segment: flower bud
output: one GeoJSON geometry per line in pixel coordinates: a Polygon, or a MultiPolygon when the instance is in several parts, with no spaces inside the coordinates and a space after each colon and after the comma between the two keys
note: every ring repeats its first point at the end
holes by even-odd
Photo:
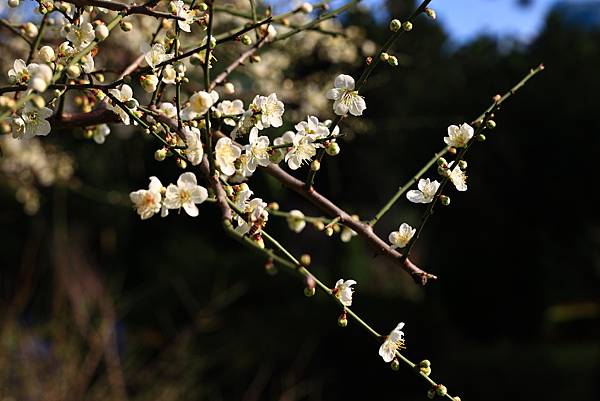
{"type": "Polygon", "coordinates": [[[437,171],[440,176],[446,177],[450,176],[450,170],[446,167],[438,166],[438,167],[437,171]]]}
{"type": "Polygon", "coordinates": [[[241,43],[247,46],[251,45],[252,44],[252,40],[249,35],[245,34],[241,37],[241,43]]]}
{"type": "Polygon", "coordinates": [[[431,368],[429,367],[421,367],[419,370],[420,372],[426,376],[429,376],[431,373],[431,368]]]}
{"type": "Polygon", "coordinates": [[[311,171],[315,171],[315,172],[319,170],[320,168],[320,162],[317,160],[315,160],[311,162],[310,167],[311,171]]]}
{"type": "Polygon", "coordinates": [[[120,23],[120,27],[122,31],[127,32],[131,31],[133,28],[133,26],[131,22],[127,21],[121,21],[120,23]]]}
{"type": "Polygon", "coordinates": [[[459,168],[462,170],[466,170],[468,165],[467,163],[468,162],[464,160],[460,160],[458,164],[459,168]]]}
{"type": "Polygon", "coordinates": [[[325,230],[325,234],[328,236],[332,236],[334,232],[334,229],[331,227],[326,227],[325,230]]]}
{"type": "Polygon", "coordinates": [[[413,28],[413,24],[409,21],[405,21],[402,25],[403,30],[407,32],[412,30],[413,28]]]}
{"type": "Polygon", "coordinates": [[[402,27],[402,23],[397,19],[392,19],[389,24],[389,28],[392,32],[396,32],[402,27]]]}
{"type": "Polygon", "coordinates": [[[313,5],[307,2],[304,2],[299,8],[299,10],[303,13],[307,14],[312,12],[313,10],[313,5]]]}
{"type": "Polygon", "coordinates": [[[397,358],[394,358],[392,362],[390,364],[391,369],[395,371],[398,371],[400,366],[400,364],[397,358]]]}
{"type": "Polygon", "coordinates": [[[162,148],[157,150],[156,150],[154,154],[154,157],[156,161],[164,161],[167,155],[167,150],[166,148],[162,148]]]}
{"type": "Polygon", "coordinates": [[[483,134],[478,134],[477,139],[479,142],[483,142],[487,139],[485,135],[483,134]]]}
{"type": "Polygon", "coordinates": [[[320,231],[324,230],[325,228],[325,224],[320,220],[318,220],[313,223],[313,224],[316,229],[320,231]]]}
{"type": "Polygon", "coordinates": [[[447,389],[444,385],[440,384],[438,384],[435,389],[438,396],[443,397],[445,397],[447,394],[447,389]]]}
{"type": "Polygon", "coordinates": [[[396,56],[390,56],[388,60],[388,64],[394,66],[398,66],[398,60],[396,56]]]}
{"type": "Polygon", "coordinates": [[[438,166],[444,168],[448,168],[448,163],[446,159],[442,157],[440,157],[437,161],[438,166]]]}
{"type": "Polygon", "coordinates": [[[427,7],[426,6],[425,11],[426,15],[430,17],[431,19],[435,20],[437,17],[437,15],[434,9],[427,7]]]}
{"type": "Polygon", "coordinates": [[[253,63],[260,63],[261,59],[261,57],[257,55],[254,55],[250,56],[250,62],[253,63]]]}
{"type": "Polygon", "coordinates": [[[303,254],[302,256],[301,254],[300,263],[304,266],[309,266],[311,262],[311,256],[308,254],[303,254]]]}
{"type": "Polygon", "coordinates": [[[54,61],[55,57],[55,53],[53,48],[50,46],[44,46],[39,49],[38,54],[39,58],[43,61],[47,63],[54,61]]]}
{"type": "Polygon", "coordinates": [[[457,153],[457,149],[454,147],[450,147],[448,150],[449,153],[455,155],[457,153]]]}
{"type": "Polygon", "coordinates": [[[326,148],[326,153],[331,156],[335,156],[339,154],[340,150],[340,148],[337,142],[331,142],[326,148]]]}
{"type": "Polygon", "coordinates": [[[159,80],[157,76],[153,74],[149,74],[151,75],[144,75],[140,77],[140,83],[142,87],[146,92],[151,93],[155,91],[159,82],[159,80]]]}
{"type": "Polygon", "coordinates": [[[307,297],[311,297],[315,295],[316,291],[317,290],[313,287],[307,287],[305,288],[304,289],[304,295],[307,297]]]}
{"type": "Polygon", "coordinates": [[[436,395],[436,390],[434,389],[429,389],[427,393],[427,397],[430,399],[434,399],[436,395]]]}
{"type": "Polygon", "coordinates": [[[8,6],[12,8],[14,8],[19,6],[20,2],[19,0],[8,0],[8,6]]]}
{"type": "Polygon", "coordinates": [[[177,11],[177,6],[175,2],[171,1],[168,5],[168,9],[170,13],[175,14],[177,11]]]}
{"type": "Polygon", "coordinates": [[[93,136],[93,130],[88,128],[84,130],[83,135],[85,139],[91,139],[93,136]]]}
{"type": "Polygon", "coordinates": [[[451,200],[449,199],[451,198],[445,195],[441,195],[440,198],[441,203],[445,206],[451,205],[450,204],[451,200]]]}
{"type": "Polygon", "coordinates": [[[453,401],[461,401],[461,398],[458,396],[454,396],[453,399],[453,401]]]}
{"type": "Polygon", "coordinates": [[[419,362],[419,367],[423,368],[424,367],[430,367],[431,365],[430,361],[428,360],[423,360],[419,362]]]}
{"type": "Polygon", "coordinates": [[[79,77],[81,73],[81,68],[77,65],[72,65],[68,67],[66,71],[67,76],[72,79],[79,77]]]}
{"type": "Polygon", "coordinates": [[[137,105],[136,106],[136,101],[133,99],[126,101],[125,104],[126,106],[131,109],[135,108],[137,105]]]}
{"type": "Polygon", "coordinates": [[[24,28],[25,35],[31,38],[36,37],[38,33],[38,29],[36,25],[30,22],[29,22],[25,24],[23,30],[24,28]]]}
{"type": "Polygon", "coordinates": [[[208,10],[208,5],[205,3],[201,3],[197,6],[200,11],[204,12],[208,10]]]}
{"type": "Polygon", "coordinates": [[[486,123],[486,127],[491,130],[492,128],[493,130],[496,126],[496,125],[495,121],[490,119],[486,123]]]}
{"type": "Polygon", "coordinates": [[[95,28],[95,36],[98,41],[102,41],[108,37],[110,32],[109,31],[108,27],[104,24],[103,23],[98,25],[95,28]]]}
{"type": "Polygon", "coordinates": [[[388,53],[384,52],[383,51],[380,55],[380,60],[384,62],[387,62],[389,58],[390,57],[388,53]]]}
{"type": "Polygon", "coordinates": [[[270,275],[274,275],[278,273],[277,269],[274,264],[272,259],[268,259],[264,266],[265,268],[265,272],[270,275]]]}
{"type": "Polygon", "coordinates": [[[346,327],[348,323],[347,316],[346,312],[344,311],[340,316],[338,319],[338,325],[341,327],[346,327]]]}
{"type": "Polygon", "coordinates": [[[187,163],[184,159],[180,158],[177,158],[176,161],[177,166],[181,169],[186,169],[187,165],[187,163]]]}
{"type": "Polygon", "coordinates": [[[228,82],[224,84],[224,92],[227,94],[234,94],[235,92],[235,87],[233,83],[229,82],[228,82]]]}

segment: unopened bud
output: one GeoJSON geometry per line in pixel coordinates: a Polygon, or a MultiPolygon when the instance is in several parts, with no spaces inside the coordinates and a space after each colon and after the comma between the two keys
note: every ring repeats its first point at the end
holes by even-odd
{"type": "Polygon", "coordinates": [[[311,256],[308,254],[302,254],[300,258],[300,263],[304,266],[309,266],[311,263],[311,256]]]}
{"type": "Polygon", "coordinates": [[[485,135],[483,134],[479,134],[477,137],[477,139],[479,142],[483,142],[487,139],[485,135]]]}
{"type": "Polygon", "coordinates": [[[431,19],[435,20],[437,17],[437,15],[434,9],[427,7],[426,6],[425,11],[426,15],[430,17],[431,19]]]}
{"type": "Polygon", "coordinates": [[[100,24],[95,27],[95,36],[98,41],[102,41],[108,37],[110,32],[109,31],[108,27],[104,24],[100,24]]]}
{"type": "Polygon", "coordinates": [[[304,2],[299,8],[299,10],[303,13],[307,14],[312,12],[313,10],[313,5],[307,2],[304,2]]]}
{"type": "Polygon", "coordinates": [[[315,295],[316,291],[316,289],[314,288],[307,287],[305,288],[304,289],[304,295],[307,297],[311,297],[315,295]]]}
{"type": "Polygon", "coordinates": [[[331,227],[326,227],[325,230],[325,234],[328,236],[332,236],[334,232],[334,229],[331,227]]]}
{"type": "Polygon", "coordinates": [[[158,161],[164,161],[167,155],[167,149],[163,148],[155,151],[154,156],[155,160],[158,161]]]}
{"type": "Polygon", "coordinates": [[[44,46],[39,49],[38,54],[39,58],[43,61],[47,63],[51,62],[55,60],[55,54],[54,49],[50,46],[44,46]]]}
{"type": "Polygon", "coordinates": [[[441,200],[442,205],[446,206],[450,205],[451,200],[449,199],[451,198],[445,195],[441,195],[440,198],[440,202],[441,200]]]}
{"type": "Polygon", "coordinates": [[[437,173],[438,171],[438,174],[444,177],[447,177],[451,175],[450,170],[446,167],[438,166],[437,173]]]}
{"type": "Polygon", "coordinates": [[[126,102],[125,103],[128,108],[132,109],[136,107],[137,106],[137,102],[133,99],[131,99],[126,102]]]}
{"type": "Polygon", "coordinates": [[[131,22],[127,21],[121,21],[120,23],[120,27],[122,31],[127,32],[131,31],[133,28],[133,26],[131,22]]]}
{"type": "Polygon", "coordinates": [[[197,6],[198,8],[201,12],[204,12],[208,10],[208,5],[205,3],[201,3],[197,6]]]}
{"type": "Polygon", "coordinates": [[[431,374],[431,368],[429,367],[421,367],[419,370],[423,375],[428,376],[431,374]]]}
{"type": "Polygon", "coordinates": [[[9,7],[14,8],[19,6],[20,2],[19,0],[8,0],[8,3],[9,7]]]}
{"type": "Polygon", "coordinates": [[[25,24],[24,29],[25,35],[31,38],[33,38],[38,35],[38,29],[36,25],[30,22],[29,22],[25,24]]]}
{"type": "Polygon", "coordinates": [[[496,124],[495,121],[490,119],[486,123],[486,127],[491,130],[492,129],[496,128],[496,124]]]}
{"type": "Polygon", "coordinates": [[[250,62],[255,63],[260,63],[261,59],[261,57],[257,55],[252,55],[250,58],[250,62]]]}
{"type": "Polygon", "coordinates": [[[326,149],[326,153],[331,156],[335,156],[339,154],[340,152],[340,148],[337,142],[332,142],[324,149],[326,149]]]}
{"type": "Polygon", "coordinates": [[[419,362],[419,367],[430,367],[431,365],[430,361],[428,360],[423,360],[419,362]]]}
{"type": "Polygon", "coordinates": [[[316,229],[320,231],[324,230],[325,228],[325,224],[320,220],[318,220],[313,223],[313,224],[316,229]]]}
{"type": "Polygon", "coordinates": [[[316,291],[316,283],[313,277],[309,276],[306,280],[306,286],[304,290],[304,292],[305,296],[310,297],[314,296],[316,291]]]}
{"type": "Polygon", "coordinates": [[[448,168],[448,163],[446,159],[442,157],[440,157],[437,161],[438,166],[444,168],[448,168]]]}
{"type": "Polygon", "coordinates": [[[460,160],[458,164],[459,168],[462,170],[466,170],[468,165],[467,161],[463,160],[460,160]]]}
{"type": "Polygon", "coordinates": [[[270,275],[274,275],[277,274],[277,269],[274,264],[272,259],[268,259],[264,266],[265,268],[265,272],[270,275]]]}
{"type": "Polygon", "coordinates": [[[233,83],[229,82],[228,82],[224,84],[224,92],[227,94],[234,94],[235,92],[235,87],[233,83]]]}
{"type": "Polygon", "coordinates": [[[389,56],[388,60],[388,64],[394,66],[398,66],[398,60],[396,56],[389,56]]]}
{"type": "Polygon", "coordinates": [[[402,27],[402,23],[397,19],[392,19],[389,24],[389,28],[392,32],[396,32],[402,27]]]}
{"type": "Polygon", "coordinates": [[[439,384],[435,387],[437,395],[441,397],[445,397],[447,394],[447,389],[444,385],[440,384],[439,384]]]}
{"type": "Polygon", "coordinates": [[[461,401],[461,398],[458,396],[454,396],[453,399],[453,401],[461,401]]]}
{"type": "Polygon", "coordinates": [[[311,171],[317,172],[320,168],[320,162],[317,160],[315,160],[311,162],[310,167],[311,171]]]}
{"type": "Polygon", "coordinates": [[[400,364],[397,358],[394,358],[392,362],[390,364],[391,369],[395,371],[398,371],[400,366],[400,364]]]}
{"type": "Polygon", "coordinates": [[[346,312],[344,311],[340,316],[338,319],[338,325],[341,327],[346,327],[348,323],[347,316],[346,312]]]}
{"type": "Polygon", "coordinates": [[[274,211],[278,211],[280,207],[278,203],[276,202],[272,202],[268,204],[267,208],[274,211]]]}
{"type": "Polygon", "coordinates": [[[450,147],[448,150],[449,153],[451,154],[455,154],[457,153],[457,149],[454,147],[450,147]]]}
{"type": "Polygon", "coordinates": [[[177,158],[176,161],[177,166],[181,169],[186,169],[187,165],[187,163],[184,159],[180,158],[177,158]]]}
{"type": "Polygon", "coordinates": [[[384,62],[387,62],[389,58],[390,57],[388,53],[384,52],[383,51],[380,55],[380,60],[384,62]]]}
{"type": "Polygon", "coordinates": [[[245,34],[241,37],[241,43],[247,46],[251,45],[252,44],[252,40],[249,35],[245,34]]]}
{"type": "Polygon", "coordinates": [[[71,65],[67,68],[66,72],[67,76],[72,79],[79,77],[81,73],[81,68],[77,65],[71,65]]]}
{"type": "Polygon", "coordinates": [[[429,389],[427,393],[427,397],[430,399],[434,399],[436,395],[436,390],[434,389],[429,389]]]}
{"type": "Polygon", "coordinates": [[[413,28],[413,24],[409,21],[405,21],[402,25],[403,30],[407,32],[412,30],[413,28]]]}

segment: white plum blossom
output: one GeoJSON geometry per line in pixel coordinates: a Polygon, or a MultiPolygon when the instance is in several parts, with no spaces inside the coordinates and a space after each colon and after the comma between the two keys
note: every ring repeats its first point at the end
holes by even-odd
{"type": "MultiPolygon", "coordinates": [[[[457,190],[462,192],[467,190],[467,186],[466,182],[467,178],[466,173],[461,169],[459,165],[457,165],[452,169],[451,169],[449,174],[449,178],[457,190]]],[[[449,168],[452,168],[454,162],[449,163],[449,168]]]]}
{"type": "Polygon", "coordinates": [[[174,65],[168,64],[163,68],[162,77],[162,82],[166,84],[176,84],[177,72],[173,66],[174,65]]]}
{"type": "Polygon", "coordinates": [[[44,64],[31,64],[27,67],[31,75],[28,84],[29,88],[33,89],[39,92],[44,92],[52,80],[52,69],[48,65],[44,64]]]}
{"type": "Polygon", "coordinates": [[[300,233],[306,226],[306,222],[304,213],[299,210],[291,210],[286,218],[287,222],[289,228],[296,233],[300,233]]]}
{"type": "Polygon", "coordinates": [[[245,203],[245,208],[243,209],[245,216],[237,216],[236,220],[238,224],[235,231],[243,235],[247,234],[254,225],[259,229],[255,232],[260,232],[260,230],[264,224],[268,219],[269,215],[267,209],[267,203],[260,198],[255,198],[245,203]]]}
{"type": "MultiPolygon", "coordinates": [[[[108,92],[121,102],[123,102],[127,107],[131,109],[135,109],[139,104],[136,99],[133,98],[133,92],[130,86],[124,83],[119,91],[119,89],[109,89],[108,92]]],[[[130,118],[129,114],[118,105],[107,104],[107,107],[120,117],[124,124],[129,125],[130,123],[130,118]]]]}
{"type": "Polygon", "coordinates": [[[222,173],[228,176],[235,174],[236,170],[235,165],[235,161],[239,158],[241,154],[241,150],[238,146],[234,145],[231,139],[227,137],[221,137],[217,142],[215,148],[215,158],[217,162],[222,173]]]}
{"type": "Polygon", "coordinates": [[[104,143],[106,138],[110,133],[110,129],[107,124],[102,124],[95,126],[92,132],[92,137],[94,141],[98,144],[102,144],[104,143]]]}
{"type": "Polygon", "coordinates": [[[44,62],[48,63],[54,61],[56,57],[54,50],[51,46],[43,46],[39,49],[38,54],[39,58],[44,62]]]}
{"type": "Polygon", "coordinates": [[[178,20],[177,23],[180,29],[186,32],[191,32],[191,28],[190,25],[194,23],[195,18],[194,17],[194,13],[190,11],[188,6],[181,0],[173,1],[175,8],[175,15],[183,18],[185,20],[178,20]]]}
{"type": "Polygon", "coordinates": [[[410,241],[416,232],[416,230],[407,223],[402,223],[399,228],[398,231],[394,231],[389,234],[389,241],[392,245],[392,248],[404,248],[410,241]]]}
{"type": "Polygon", "coordinates": [[[213,105],[218,99],[219,95],[216,91],[211,91],[211,93],[204,91],[200,91],[195,93],[190,97],[188,106],[184,108],[181,112],[181,118],[184,120],[191,120],[195,118],[203,115],[210,110],[213,105]]]}
{"type": "MultiPolygon", "coordinates": [[[[131,201],[136,211],[140,216],[142,220],[148,219],[160,211],[162,206],[161,204],[163,187],[160,181],[157,177],[152,176],[150,179],[149,189],[145,190],[143,189],[131,192],[129,195],[131,201]]],[[[164,209],[163,216],[168,212],[164,209]]]]}
{"type": "Polygon", "coordinates": [[[279,101],[275,92],[266,97],[258,95],[252,101],[251,107],[257,114],[257,118],[256,127],[261,130],[265,128],[274,127],[281,127],[283,123],[282,117],[285,109],[283,102],[279,101]]]}
{"type": "Polygon", "coordinates": [[[474,134],[474,130],[468,123],[464,123],[459,127],[455,125],[450,125],[447,130],[448,136],[444,138],[444,142],[448,145],[457,148],[465,147],[474,134]]]}
{"type": "Polygon", "coordinates": [[[224,100],[217,105],[217,111],[221,113],[224,118],[223,122],[227,125],[231,126],[235,126],[236,122],[228,116],[234,116],[244,114],[244,109],[243,102],[238,99],[232,101],[224,100]]]}
{"type": "Polygon", "coordinates": [[[90,73],[94,71],[94,67],[95,65],[94,60],[91,54],[89,52],[88,54],[81,58],[81,67],[85,73],[90,73]]]}
{"type": "Polygon", "coordinates": [[[427,178],[428,179],[420,179],[418,185],[418,190],[412,190],[408,191],[407,195],[407,199],[414,203],[424,203],[424,204],[432,202],[440,184],[437,180],[431,181],[427,178]]]}
{"type": "Polygon", "coordinates": [[[159,111],[169,118],[175,118],[177,114],[177,109],[175,105],[171,103],[167,102],[164,102],[159,105],[159,111]]]}
{"type": "Polygon", "coordinates": [[[93,27],[91,23],[87,22],[84,22],[80,25],[71,25],[69,30],[66,35],[66,39],[70,41],[73,45],[76,50],[81,50],[90,45],[95,38],[95,32],[93,27]]]}
{"type": "Polygon", "coordinates": [[[185,141],[187,148],[183,152],[192,165],[197,165],[201,163],[203,158],[204,154],[203,146],[201,140],[201,134],[199,129],[194,127],[190,127],[184,126],[183,133],[185,137],[185,141]]]}
{"type": "Polygon", "coordinates": [[[163,44],[159,43],[155,43],[151,46],[145,43],[144,43],[141,48],[142,53],[144,54],[144,58],[147,64],[154,70],[158,64],[170,59],[173,57],[173,53],[166,53],[166,50],[163,44]]]}
{"type": "Polygon", "coordinates": [[[351,306],[352,302],[353,293],[354,289],[353,290],[352,286],[358,283],[354,280],[345,280],[341,279],[337,281],[332,293],[339,300],[341,304],[348,307],[351,306]]]}
{"type": "Polygon", "coordinates": [[[11,82],[19,84],[24,84],[28,82],[30,78],[30,72],[24,60],[20,59],[16,59],[13,64],[13,68],[8,71],[8,76],[11,82]]]}
{"type": "Polygon", "coordinates": [[[234,195],[233,200],[234,204],[239,210],[243,210],[246,208],[246,204],[250,198],[252,196],[253,192],[246,183],[239,184],[239,186],[234,195]]]}
{"type": "Polygon", "coordinates": [[[198,216],[199,211],[196,205],[204,202],[208,197],[208,192],[205,188],[197,184],[196,176],[191,172],[187,172],[182,174],[181,174],[177,181],[177,185],[169,184],[166,191],[165,198],[165,206],[169,209],[178,209],[183,208],[188,215],[192,217],[198,216]]]}
{"type": "Polygon", "coordinates": [[[310,136],[314,140],[315,140],[329,136],[329,130],[326,125],[320,122],[317,117],[313,116],[307,116],[307,121],[302,121],[295,125],[295,130],[296,128],[298,134],[310,136]]]}
{"type": "Polygon", "coordinates": [[[385,340],[382,344],[379,349],[379,354],[387,364],[395,358],[396,350],[404,348],[404,334],[402,330],[405,324],[401,321],[391,333],[387,336],[385,340]]]}
{"type": "Polygon", "coordinates": [[[316,146],[313,142],[313,140],[310,136],[288,131],[282,137],[284,143],[291,143],[291,144],[285,157],[285,161],[292,170],[298,169],[303,163],[308,161],[316,155],[316,146]]]}
{"type": "Polygon", "coordinates": [[[350,75],[341,74],[336,77],[334,84],[334,88],[329,90],[326,95],[328,99],[334,100],[333,108],[336,115],[345,116],[348,112],[355,116],[361,116],[363,112],[366,108],[366,104],[364,98],[358,94],[358,92],[354,90],[355,86],[355,81],[350,75]]]}
{"type": "Polygon", "coordinates": [[[258,136],[258,130],[255,126],[251,131],[249,137],[249,144],[244,146],[245,153],[248,158],[247,168],[252,174],[258,165],[265,167],[269,165],[270,163],[268,150],[270,142],[268,136],[258,136]]]}
{"type": "Polygon", "coordinates": [[[51,130],[51,126],[47,119],[53,114],[52,110],[46,107],[38,108],[31,103],[27,103],[20,112],[20,115],[11,119],[13,138],[30,139],[37,135],[44,136],[49,134],[51,130]]]}

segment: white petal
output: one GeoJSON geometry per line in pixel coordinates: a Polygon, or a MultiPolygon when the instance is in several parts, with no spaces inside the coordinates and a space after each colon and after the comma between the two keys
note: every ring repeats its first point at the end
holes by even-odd
{"type": "Polygon", "coordinates": [[[337,76],[335,80],[334,85],[336,88],[340,88],[352,90],[354,89],[355,83],[354,79],[350,76],[348,75],[342,74],[337,76]]]}

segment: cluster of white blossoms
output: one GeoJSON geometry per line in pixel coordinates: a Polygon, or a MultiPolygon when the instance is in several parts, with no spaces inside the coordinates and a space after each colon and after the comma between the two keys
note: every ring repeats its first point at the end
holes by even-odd
{"type": "Polygon", "coordinates": [[[134,208],[143,220],[147,219],[160,212],[162,218],[167,216],[169,209],[183,209],[189,216],[194,217],[198,216],[199,211],[196,205],[204,202],[208,197],[208,192],[205,188],[197,184],[197,180],[195,174],[191,172],[184,172],[178,179],[176,184],[170,184],[165,188],[157,177],[150,177],[150,183],[148,189],[141,189],[130,193],[129,196],[134,208]]]}

